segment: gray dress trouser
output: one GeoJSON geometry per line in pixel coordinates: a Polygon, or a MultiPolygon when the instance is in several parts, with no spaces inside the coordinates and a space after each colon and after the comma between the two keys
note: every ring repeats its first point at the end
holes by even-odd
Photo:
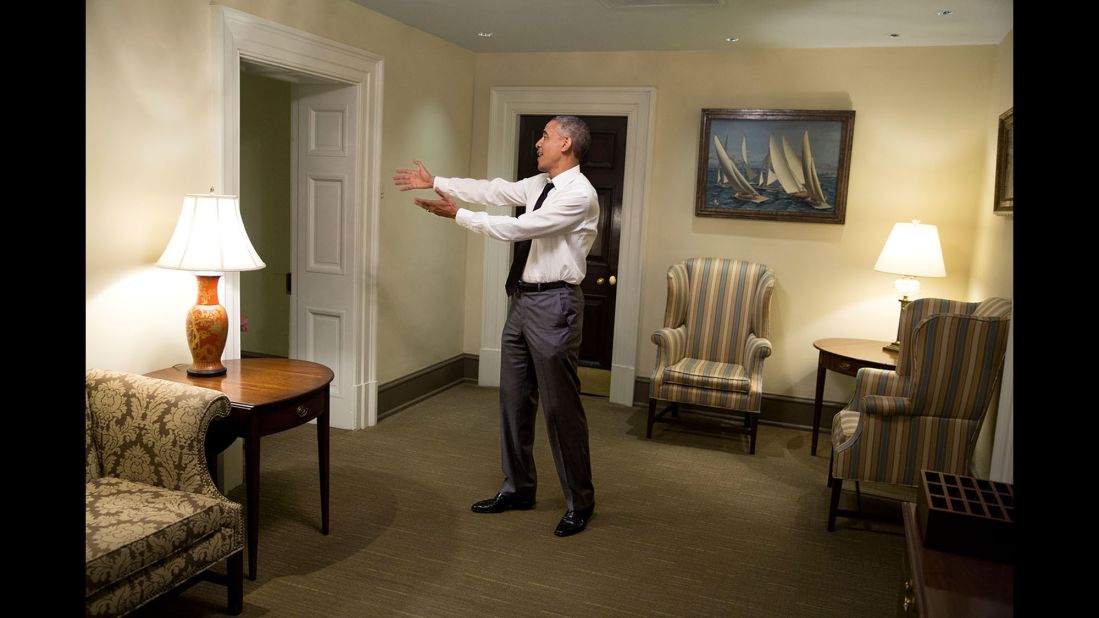
{"type": "Polygon", "coordinates": [[[535,292],[518,292],[511,297],[511,305],[502,334],[500,398],[502,468],[506,477],[500,493],[534,498],[537,486],[535,463],[532,454],[537,406],[540,398],[545,416],[548,439],[567,505],[567,510],[584,510],[594,506],[594,489],[592,484],[587,423],[581,400],[577,363],[582,334],[583,294],[578,285],[535,292]]]}

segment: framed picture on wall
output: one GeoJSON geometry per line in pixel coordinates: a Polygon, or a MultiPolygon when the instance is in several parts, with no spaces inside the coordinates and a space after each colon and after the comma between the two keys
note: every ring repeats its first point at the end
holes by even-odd
{"type": "Polygon", "coordinates": [[[999,116],[999,124],[997,150],[994,213],[999,214],[1013,214],[1013,107],[999,116]]]}
{"type": "Polygon", "coordinates": [[[851,110],[772,110],[750,109],[702,109],[696,192],[696,216],[702,216],[844,224],[845,210],[855,111],[851,110]]]}

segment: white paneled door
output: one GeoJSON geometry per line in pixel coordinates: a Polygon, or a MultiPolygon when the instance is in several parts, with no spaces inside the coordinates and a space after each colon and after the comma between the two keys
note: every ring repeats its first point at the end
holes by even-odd
{"type": "Polygon", "coordinates": [[[293,88],[294,140],[294,245],[295,279],[292,284],[291,356],[324,364],[333,370],[335,377],[330,386],[330,411],[333,427],[356,428],[355,341],[354,253],[355,195],[360,183],[356,175],[356,86],[295,84],[293,88]]]}

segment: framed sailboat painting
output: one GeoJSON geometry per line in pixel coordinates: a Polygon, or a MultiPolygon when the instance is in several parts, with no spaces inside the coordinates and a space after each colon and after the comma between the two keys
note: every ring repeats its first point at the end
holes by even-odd
{"type": "Polygon", "coordinates": [[[702,109],[695,215],[704,216],[844,224],[845,210],[855,111],[851,110],[772,110],[750,109],[702,109]]]}

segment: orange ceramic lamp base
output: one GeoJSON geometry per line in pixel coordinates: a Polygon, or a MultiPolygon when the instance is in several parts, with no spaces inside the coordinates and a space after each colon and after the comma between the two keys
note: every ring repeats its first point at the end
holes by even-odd
{"type": "Polygon", "coordinates": [[[227,370],[221,362],[221,356],[225,346],[228,330],[227,311],[219,303],[217,287],[220,275],[196,275],[198,282],[198,296],[195,305],[191,308],[186,321],[186,332],[193,362],[186,372],[191,376],[223,376],[227,370]]]}

